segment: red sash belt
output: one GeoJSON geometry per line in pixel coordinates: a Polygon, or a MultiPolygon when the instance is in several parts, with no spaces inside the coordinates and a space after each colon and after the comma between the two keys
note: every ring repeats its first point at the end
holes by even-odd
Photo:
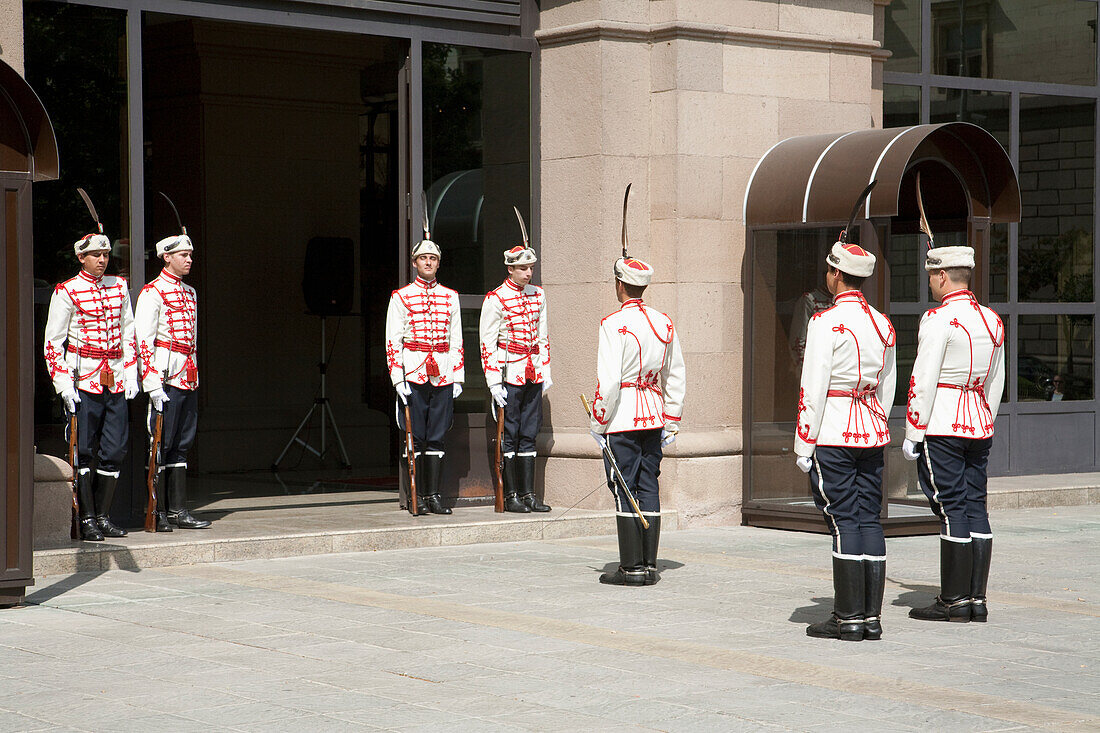
{"type": "Polygon", "coordinates": [[[936,387],[943,388],[956,389],[962,391],[966,391],[975,392],[984,395],[984,385],[981,384],[972,386],[970,385],[959,385],[943,383],[938,383],[936,387]]]}
{"type": "Polygon", "coordinates": [[[181,342],[173,341],[167,341],[160,339],[154,339],[154,345],[158,347],[167,348],[171,351],[184,355],[192,355],[195,351],[195,347],[192,345],[188,345],[181,342]]]}
{"type": "Polygon", "coordinates": [[[77,349],[71,345],[67,345],[67,350],[72,353],[76,353],[83,358],[108,359],[115,359],[123,357],[123,353],[121,348],[104,349],[91,346],[81,346],[77,349]]]}
{"type": "Polygon", "coordinates": [[[881,407],[868,401],[868,398],[874,398],[876,395],[876,388],[869,388],[862,390],[853,388],[846,390],[838,390],[832,389],[827,391],[827,397],[846,397],[860,402],[875,416],[879,418],[884,422],[888,419],[881,407]]]}
{"type": "Polygon", "coordinates": [[[632,387],[641,390],[647,390],[652,391],[661,396],[662,392],[660,386],[654,382],[620,382],[620,388],[627,388],[632,387]]]}
{"type": "Polygon", "coordinates": [[[434,353],[444,353],[449,351],[449,343],[443,342],[434,344],[418,341],[406,341],[403,345],[405,349],[418,352],[434,353]]]}
{"type": "Polygon", "coordinates": [[[523,355],[536,355],[540,353],[540,348],[538,344],[532,346],[528,346],[514,341],[506,341],[501,343],[502,347],[509,353],[523,355]]]}

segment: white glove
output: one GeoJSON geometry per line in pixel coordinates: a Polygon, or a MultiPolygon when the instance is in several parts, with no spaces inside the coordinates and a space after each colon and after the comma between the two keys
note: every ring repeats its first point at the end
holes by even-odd
{"type": "Polygon", "coordinates": [[[796,465],[801,472],[807,473],[812,469],[812,458],[810,457],[799,456],[796,460],[796,465]]]}
{"type": "Polygon", "coordinates": [[[412,390],[407,382],[403,381],[396,384],[395,387],[397,393],[403,404],[408,405],[408,398],[411,394],[412,390]]]}
{"type": "Polygon", "coordinates": [[[545,394],[553,385],[552,379],[546,378],[542,384],[542,393],[545,394]]]}
{"type": "Polygon", "coordinates": [[[461,383],[453,383],[453,399],[458,399],[463,392],[463,388],[461,383]]]}
{"type": "Polygon", "coordinates": [[[909,461],[915,461],[918,459],[919,455],[917,451],[917,444],[908,439],[905,439],[902,446],[902,450],[904,458],[909,461]]]}
{"type": "Polygon", "coordinates": [[[158,387],[149,392],[149,398],[155,411],[162,412],[164,404],[170,401],[162,387],[158,387]]]}
{"type": "Polygon", "coordinates": [[[76,406],[81,400],[76,389],[72,388],[67,388],[61,392],[60,396],[65,404],[67,409],[70,414],[75,414],[76,410],[76,406]]]}
{"type": "Polygon", "coordinates": [[[590,429],[590,434],[600,447],[602,451],[606,446],[606,438],[605,436],[594,431],[590,429]]]}
{"type": "Polygon", "coordinates": [[[140,391],[137,383],[132,381],[126,381],[124,384],[124,392],[126,400],[131,400],[135,398],[140,391]]]}
{"type": "Polygon", "coordinates": [[[670,432],[666,429],[662,427],[661,439],[661,443],[662,447],[666,447],[674,443],[677,437],[677,432],[670,432]]]}
{"type": "Polygon", "coordinates": [[[496,405],[501,408],[505,407],[507,403],[506,390],[502,384],[490,386],[490,391],[493,400],[496,405]]]}

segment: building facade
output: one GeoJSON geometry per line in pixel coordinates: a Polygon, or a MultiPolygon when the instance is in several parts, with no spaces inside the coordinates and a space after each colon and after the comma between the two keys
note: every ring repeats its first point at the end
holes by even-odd
{"type": "MultiPolygon", "coordinates": [[[[549,303],[554,386],[547,396],[538,479],[553,506],[611,507],[578,395],[594,389],[597,323],[616,307],[610,267],[618,249],[622,192],[632,182],[631,249],[658,272],[645,300],[676,320],[689,371],[683,434],[666,455],[662,479],[666,500],[686,524],[736,524],[754,488],[746,484],[746,401],[775,393],[782,380],[744,380],[753,351],[791,342],[793,302],[814,285],[771,293],[770,344],[746,343],[746,302],[764,293],[746,281],[745,192],[757,163],[777,142],[793,137],[950,121],[973,122],[1000,141],[1020,176],[1024,218],[990,231],[988,297],[1009,326],[1009,388],[994,465],[1001,474],[1093,469],[1098,459],[1094,381],[1097,44],[1095,2],[876,0],[383,0],[214,3],[189,0],[0,0],[0,56],[38,90],[57,130],[62,178],[34,189],[36,302],[41,309],[51,286],[76,267],[66,252],[89,223],[74,190],[80,185],[92,192],[116,247],[115,259],[137,287],[157,273],[150,245],[176,227],[156,190],[172,195],[196,244],[202,396],[195,468],[215,472],[268,468],[317,393],[317,348],[331,354],[327,390],[357,475],[384,476],[397,452],[382,330],[388,293],[409,279],[407,247],[420,230],[419,196],[424,191],[444,257],[439,279],[461,293],[468,378],[449,439],[446,485],[458,504],[483,502],[491,491],[487,389],[477,367],[476,324],[482,297],[506,275],[499,254],[519,240],[512,205],[528,218],[549,303]],[[328,319],[326,343],[300,295],[307,242],[318,236],[352,240],[354,305],[344,317],[328,319]],[[1052,400],[1059,375],[1067,390],[1052,400]]],[[[898,324],[902,374],[911,363],[918,317],[928,304],[913,233],[899,220],[882,246],[892,267],[887,310],[898,324]]],[[[57,450],[58,408],[42,378],[36,384],[36,441],[43,452],[57,450]]],[[[836,237],[833,225],[789,241],[790,272],[816,273],[818,240],[836,237]]],[[[793,436],[794,409],[776,412],[760,429],[793,436]]],[[[891,458],[891,478],[906,500],[915,481],[891,458]]],[[[787,504],[808,501],[791,460],[787,504]]],[[[138,435],[131,450],[130,475],[140,476],[144,450],[138,435]]],[[[144,497],[135,489],[129,503],[135,517],[144,497]]],[[[292,450],[289,465],[315,460],[292,450]]]]}

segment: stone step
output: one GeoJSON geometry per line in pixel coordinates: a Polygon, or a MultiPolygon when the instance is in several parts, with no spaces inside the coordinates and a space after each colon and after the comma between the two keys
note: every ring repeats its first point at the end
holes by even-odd
{"type": "MultiPolygon", "coordinates": [[[[357,529],[335,528],[277,532],[265,521],[253,530],[218,521],[209,529],[156,534],[135,530],[124,538],[95,542],[70,542],[64,546],[35,550],[33,571],[36,576],[102,571],[115,568],[138,569],[216,562],[396,549],[583,537],[615,533],[614,511],[573,509],[534,516],[495,513],[492,507],[461,508],[452,516],[431,515],[416,517],[397,511],[367,517],[363,524],[372,525],[357,529]]],[[[664,512],[662,531],[675,529],[679,523],[675,510],[664,512]]]]}
{"type": "Polygon", "coordinates": [[[1064,506],[1100,505],[1100,474],[1095,472],[1001,477],[993,477],[988,480],[987,502],[989,509],[1007,509],[1064,506]]]}

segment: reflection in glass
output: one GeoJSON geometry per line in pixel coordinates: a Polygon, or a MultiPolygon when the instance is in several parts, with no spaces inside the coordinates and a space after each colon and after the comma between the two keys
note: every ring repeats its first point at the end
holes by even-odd
{"type": "Polygon", "coordinates": [[[1019,300],[1024,301],[1088,302],[1093,300],[1093,272],[1095,132],[1095,100],[1021,94],[1019,176],[1023,205],[1019,236],[1019,300]]]}
{"type": "Polygon", "coordinates": [[[1010,147],[1009,132],[1010,94],[1006,92],[994,92],[940,88],[933,87],[930,91],[930,123],[949,122],[969,122],[983,128],[996,138],[1007,151],[1010,147]]]}
{"type": "Polygon", "coordinates": [[[505,278],[501,252],[517,243],[521,235],[512,208],[514,204],[530,222],[530,55],[522,52],[497,51],[426,42],[423,47],[424,107],[424,184],[428,194],[434,236],[445,253],[439,279],[461,293],[483,295],[505,278]]]}
{"type": "Polygon", "coordinates": [[[913,126],[920,123],[920,87],[892,84],[884,84],[883,89],[884,128],[913,126]]]}
{"type": "Polygon", "coordinates": [[[794,465],[792,449],[806,327],[813,313],[831,306],[831,300],[824,283],[824,257],[836,239],[836,228],[754,232],[753,261],[752,370],[752,431],[753,441],[751,498],[756,499],[797,499],[811,501],[806,477],[794,465]]]}
{"type": "Polygon", "coordinates": [[[887,259],[890,267],[890,297],[893,302],[918,302],[920,297],[920,285],[923,279],[923,254],[920,250],[918,234],[890,234],[887,259]]]}
{"type": "Polygon", "coordinates": [[[1008,271],[1009,267],[1009,255],[1008,224],[991,224],[989,234],[989,272],[988,289],[990,302],[1007,302],[1009,298],[1008,271]]]}
{"type": "Polygon", "coordinates": [[[885,24],[884,47],[893,53],[885,62],[884,68],[888,71],[916,73],[920,72],[921,24],[921,0],[893,0],[885,9],[885,24]]]}
{"type": "Polygon", "coordinates": [[[1019,401],[1050,401],[1091,400],[1094,395],[1094,362],[1093,315],[1019,315],[1019,338],[1017,368],[1019,401]]]}
{"type": "MultiPolygon", "coordinates": [[[[932,20],[933,73],[955,76],[1090,85],[1096,82],[1096,37],[1097,3],[1074,0],[934,0],[931,4],[932,20]]],[[[887,21],[886,48],[891,49],[890,25],[887,21]]],[[[908,48],[902,45],[903,53],[908,53],[908,48]]]]}

